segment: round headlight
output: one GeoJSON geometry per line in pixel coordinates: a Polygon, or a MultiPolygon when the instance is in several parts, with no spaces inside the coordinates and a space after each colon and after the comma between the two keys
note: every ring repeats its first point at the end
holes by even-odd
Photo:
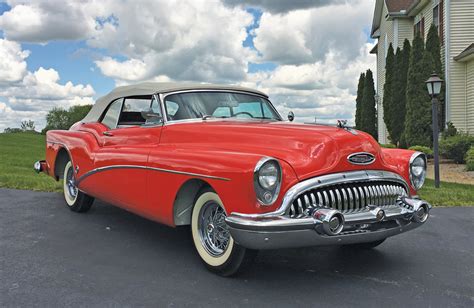
{"type": "Polygon", "coordinates": [[[275,159],[267,157],[263,157],[257,164],[254,171],[254,186],[257,198],[260,203],[265,205],[269,205],[276,201],[279,192],[281,183],[281,168],[279,162],[275,159]]]}
{"type": "Polygon", "coordinates": [[[417,190],[421,188],[423,186],[426,176],[426,158],[425,154],[419,152],[415,152],[417,153],[414,153],[410,160],[410,178],[412,186],[417,190]]]}
{"type": "Polygon", "coordinates": [[[261,167],[259,171],[258,178],[259,183],[262,187],[263,188],[269,190],[273,189],[278,182],[278,178],[279,172],[278,167],[274,161],[268,161],[261,167]]]}

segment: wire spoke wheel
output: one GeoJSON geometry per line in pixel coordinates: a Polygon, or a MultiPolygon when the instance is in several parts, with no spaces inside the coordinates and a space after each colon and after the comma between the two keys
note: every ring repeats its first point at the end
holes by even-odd
{"type": "Polygon", "coordinates": [[[226,214],[222,207],[214,201],[208,201],[202,209],[199,215],[198,226],[201,243],[208,253],[214,256],[220,256],[225,252],[229,245],[230,235],[225,220],[226,214]]]}

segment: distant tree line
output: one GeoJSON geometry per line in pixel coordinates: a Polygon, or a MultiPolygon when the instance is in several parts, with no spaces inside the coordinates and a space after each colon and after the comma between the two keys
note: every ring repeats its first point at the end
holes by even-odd
{"type": "MultiPolygon", "coordinates": [[[[75,123],[83,119],[91,109],[92,105],[75,105],[66,110],[66,109],[60,107],[56,107],[49,111],[46,117],[46,124],[45,128],[40,132],[44,134],[49,130],[67,130],[75,123]]],[[[9,128],[4,129],[4,133],[32,132],[36,132],[35,129],[35,125],[34,121],[30,120],[26,120],[21,122],[20,128],[9,128]]]]}
{"type": "MultiPolygon", "coordinates": [[[[442,69],[440,50],[440,43],[437,28],[431,24],[425,44],[422,37],[417,33],[414,38],[411,46],[408,40],[404,40],[403,49],[398,48],[395,52],[390,43],[387,53],[385,71],[385,82],[383,90],[383,101],[384,121],[392,143],[402,147],[409,147],[415,145],[426,146],[430,147],[432,143],[432,131],[431,100],[428,94],[425,82],[434,71],[440,76],[444,76],[442,69]]],[[[360,75],[356,101],[356,128],[367,132],[376,137],[376,130],[372,123],[376,120],[375,101],[372,94],[373,84],[372,74],[369,69],[365,74],[360,75]],[[374,110],[372,114],[368,114],[368,110],[374,110]]],[[[443,130],[445,121],[444,95],[445,91],[444,84],[439,99],[439,108],[438,113],[440,129],[443,130]]]]}

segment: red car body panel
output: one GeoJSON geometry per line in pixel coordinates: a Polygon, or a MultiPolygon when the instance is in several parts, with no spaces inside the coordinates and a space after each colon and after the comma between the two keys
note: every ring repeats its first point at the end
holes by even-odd
{"type": "Polygon", "coordinates": [[[413,151],[394,149],[382,149],[372,137],[363,132],[320,125],[257,121],[227,120],[201,120],[188,122],[166,124],[162,126],[120,128],[109,131],[102,123],[77,123],[67,131],[48,131],[47,138],[46,172],[56,178],[55,165],[60,150],[67,151],[76,169],[76,180],[79,189],[90,195],[114,204],[145,217],[174,227],[174,204],[179,191],[188,180],[198,179],[207,182],[217,193],[224,203],[227,213],[261,213],[274,211],[278,208],[286,191],[295,184],[306,179],[325,174],[368,169],[390,171],[401,175],[409,185],[411,194],[417,194],[410,183],[408,164],[413,151]],[[277,200],[270,206],[259,205],[253,186],[254,169],[257,162],[264,156],[276,157],[280,162],[283,171],[282,186],[277,200]],[[377,158],[370,166],[350,164],[346,157],[356,152],[369,152],[377,158]],[[121,165],[99,173],[94,169],[121,165]]]}

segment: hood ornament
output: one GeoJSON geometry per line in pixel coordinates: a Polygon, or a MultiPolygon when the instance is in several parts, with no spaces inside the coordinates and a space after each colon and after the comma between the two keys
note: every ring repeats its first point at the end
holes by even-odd
{"type": "Polygon", "coordinates": [[[359,153],[354,153],[348,156],[347,159],[350,163],[357,165],[367,165],[372,163],[375,161],[375,157],[373,154],[365,152],[357,152],[359,153]]]}

